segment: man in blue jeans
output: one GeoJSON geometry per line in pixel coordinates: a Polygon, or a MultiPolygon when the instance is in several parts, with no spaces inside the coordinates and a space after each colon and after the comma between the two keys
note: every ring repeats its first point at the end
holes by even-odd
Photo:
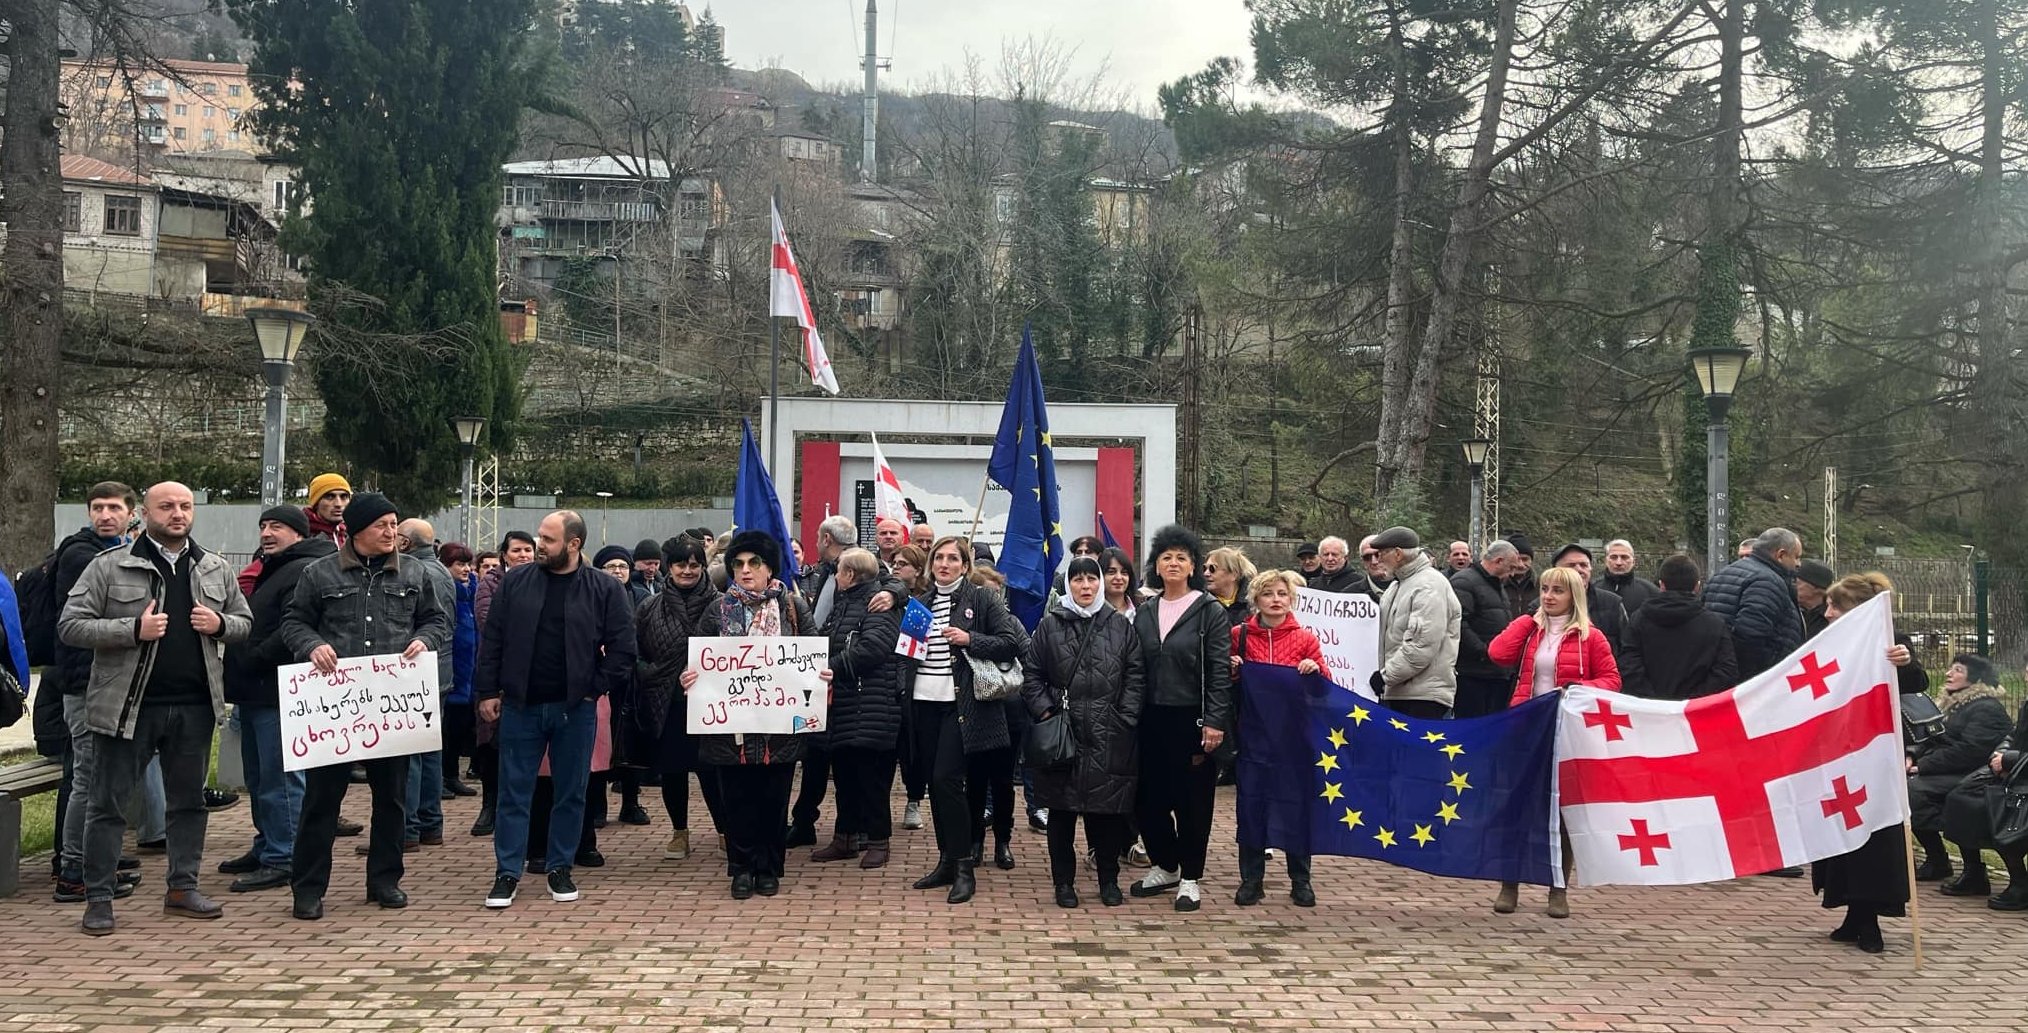
{"type": "MultiPolygon", "coordinates": [[[[443,844],[443,814],[441,804],[443,784],[442,751],[425,751],[411,756],[405,805],[407,821],[404,849],[414,846],[436,846],[443,844]]],[[[408,518],[397,527],[398,542],[405,556],[412,558],[425,570],[445,613],[455,615],[457,607],[456,587],[451,575],[438,556],[433,525],[419,518],[408,518]]],[[[455,683],[452,648],[437,651],[441,694],[449,694],[455,683]]]]}
{"type": "Polygon", "coordinates": [[[252,627],[246,640],[227,649],[225,695],[239,710],[242,761],[255,832],[250,851],[217,864],[220,872],[239,876],[230,886],[232,892],[252,892],[288,886],[305,781],[302,772],[284,772],[277,668],[295,661],[280,631],[285,611],[308,564],[338,551],[329,539],[309,537],[309,522],[301,509],[284,503],[262,512],[259,530],[262,562],[251,593],[252,627]]]}
{"type": "Polygon", "coordinates": [[[583,561],[586,527],[577,512],[559,511],[545,517],[537,531],[536,561],[507,572],[495,592],[474,676],[479,720],[498,720],[499,786],[495,831],[496,879],[484,905],[498,909],[512,905],[528,852],[530,807],[543,758],[546,752],[554,785],[546,850],[548,887],[553,900],[567,902],[579,898],[570,863],[581,836],[589,767],[597,733],[597,696],[627,686],[636,655],[631,599],[621,583],[583,561]]]}

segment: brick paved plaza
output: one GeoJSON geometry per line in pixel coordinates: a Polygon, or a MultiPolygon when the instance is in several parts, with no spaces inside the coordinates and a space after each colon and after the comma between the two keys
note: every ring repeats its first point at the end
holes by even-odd
{"type": "MultiPolygon", "coordinates": [[[[1042,836],[1018,831],[1019,870],[983,872],[977,900],[959,908],[907,885],[933,861],[930,831],[898,833],[894,866],[879,872],[808,863],[808,849],[794,851],[780,897],[730,901],[712,837],[686,862],[661,860],[666,818],[647,828],[610,827],[601,838],[610,866],[579,872],[582,901],[556,905],[533,877],[513,909],[495,914],[479,906],[492,874],[490,843],[466,837],[473,801],[447,802],[455,838],[410,857],[411,908],[390,913],[363,904],[362,862],[343,839],[325,921],[292,921],[287,891],[231,896],[211,865],[245,848],[246,805],[214,815],[203,886],[228,908],[216,923],[169,919],[159,912],[162,858],[146,857],[143,889],[119,907],[120,932],[100,940],[76,932],[81,906],[50,904],[44,865],[30,861],[22,896],[0,902],[0,1029],[57,1031],[280,1029],[662,1030],[927,1029],[1189,1030],[1354,1029],[1701,1031],[1734,1030],[2021,1030],[2028,991],[2028,919],[1923,890],[1926,967],[1913,975],[1906,922],[1888,921],[1888,953],[1870,957],[1824,938],[1836,919],[1817,908],[1805,882],[1765,878],[1680,890],[1577,890],[1571,921],[1543,917],[1541,890],[1524,891],[1523,914],[1493,916],[1488,885],[1438,880],[1375,863],[1318,859],[1316,910],[1294,908],[1272,866],[1268,902],[1249,910],[1232,906],[1231,790],[1223,790],[1204,911],[1179,916],[1165,898],[1063,912],[1051,904],[1042,836]]],[[[347,813],[365,818],[365,787],[354,787],[347,813]]]]}

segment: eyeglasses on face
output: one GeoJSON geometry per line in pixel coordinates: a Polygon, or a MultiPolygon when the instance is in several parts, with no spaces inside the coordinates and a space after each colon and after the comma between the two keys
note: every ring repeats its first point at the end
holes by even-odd
{"type": "Polygon", "coordinates": [[[1360,557],[1364,560],[1376,559],[1379,554],[1377,551],[1369,551],[1367,552],[1362,552],[1360,557]]]}
{"type": "Polygon", "coordinates": [[[757,557],[749,556],[735,557],[729,562],[733,569],[766,569],[766,564],[757,557]]]}

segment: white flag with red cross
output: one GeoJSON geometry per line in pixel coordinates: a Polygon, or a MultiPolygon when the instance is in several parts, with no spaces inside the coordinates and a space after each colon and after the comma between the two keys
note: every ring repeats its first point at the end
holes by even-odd
{"type": "Polygon", "coordinates": [[[778,207],[771,201],[772,237],[770,290],[770,316],[793,318],[803,337],[803,362],[813,384],[833,395],[839,394],[840,389],[817,327],[814,313],[778,207]]]}
{"type": "Polygon", "coordinates": [[[1727,692],[1688,701],[1648,700],[1580,686],[1564,690],[1557,736],[1558,780],[1562,818],[1573,848],[1577,881],[1586,884],[1681,884],[1728,880],[1843,854],[1860,846],[1872,833],[1907,819],[1907,801],[1895,671],[1886,656],[1892,640],[1890,599],[1884,594],[1849,612],[1775,667],[1727,692]]]}
{"type": "Polygon", "coordinates": [[[876,435],[871,435],[875,470],[874,490],[875,494],[875,518],[892,518],[906,525],[911,522],[907,503],[897,476],[881,450],[876,435]]]}

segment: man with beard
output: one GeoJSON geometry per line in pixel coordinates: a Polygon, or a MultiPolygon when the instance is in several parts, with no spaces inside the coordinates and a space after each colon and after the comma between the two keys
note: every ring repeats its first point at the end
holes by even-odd
{"type": "Polygon", "coordinates": [[[151,759],[160,758],[166,799],[168,874],[164,913],[196,919],[217,919],[223,909],[196,889],[207,818],[204,797],[214,726],[223,713],[223,646],[247,637],[252,615],[227,562],[193,542],[194,496],[185,485],[166,481],[148,490],[143,503],[144,534],[130,547],[110,550],[94,559],[68,595],[57,628],[65,645],[95,651],[83,703],[97,768],[90,788],[84,845],[86,908],[80,927],[90,936],[113,933],[116,868],[127,824],[121,805],[151,759]]]}

